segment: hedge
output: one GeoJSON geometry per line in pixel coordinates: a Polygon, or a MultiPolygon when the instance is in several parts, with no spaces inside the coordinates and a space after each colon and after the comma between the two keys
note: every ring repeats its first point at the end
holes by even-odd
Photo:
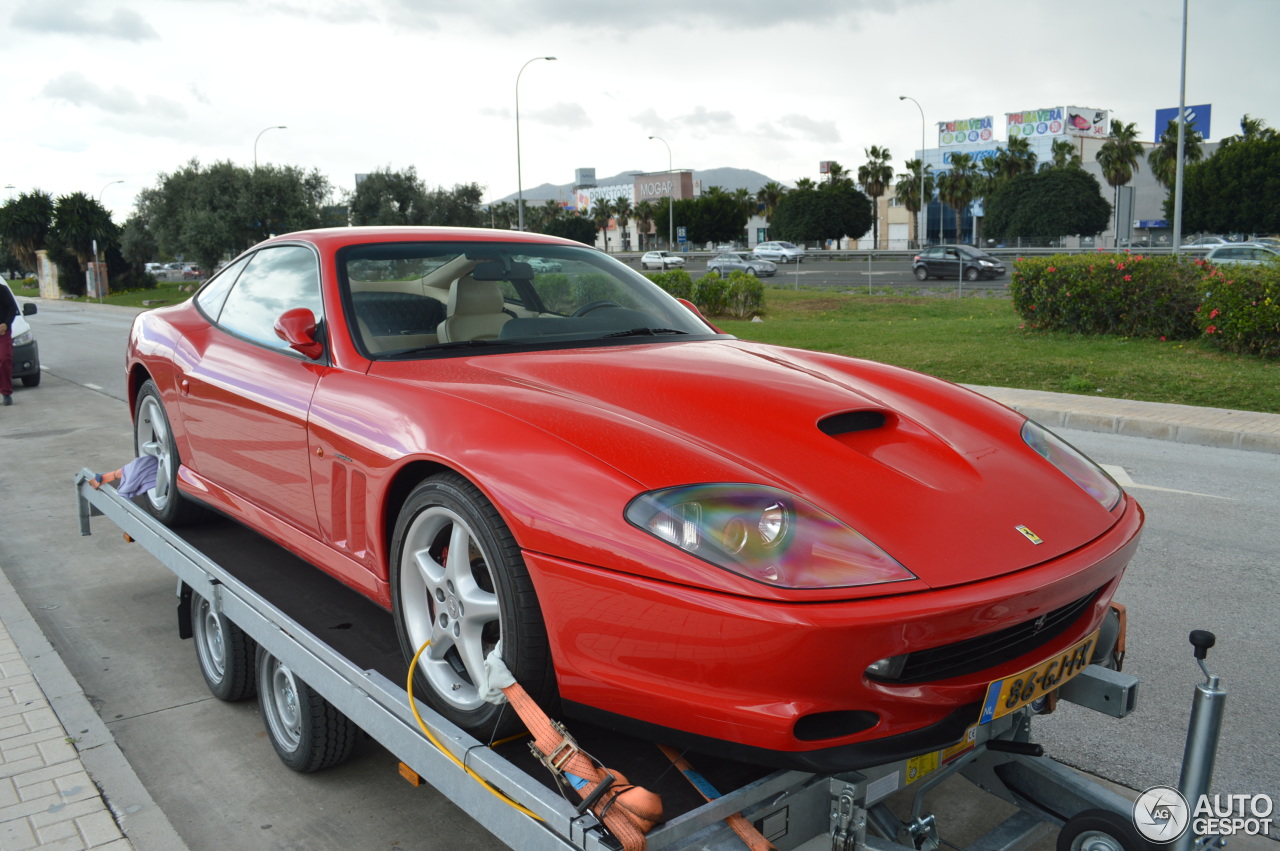
{"type": "Polygon", "coordinates": [[[1202,301],[1195,314],[1198,327],[1215,347],[1231,353],[1254,355],[1272,359],[1280,358],[1280,263],[1257,266],[1236,265],[1215,267],[1197,260],[1202,268],[1202,301]]]}
{"type": "Polygon", "coordinates": [[[706,273],[695,282],[684,269],[676,269],[647,275],[656,284],[674,297],[686,299],[694,303],[705,316],[727,316],[740,319],[746,319],[764,313],[764,286],[757,278],[742,271],[735,271],[723,278],[716,272],[706,273]]]}

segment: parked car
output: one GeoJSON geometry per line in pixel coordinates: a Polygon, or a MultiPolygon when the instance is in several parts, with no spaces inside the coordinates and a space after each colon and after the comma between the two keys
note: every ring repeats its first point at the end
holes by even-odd
{"type": "Polygon", "coordinates": [[[1205,261],[1216,265],[1232,264],[1262,265],[1280,260],[1280,249],[1257,243],[1229,243],[1210,248],[1205,257],[1205,261]]]}
{"type": "Polygon", "coordinates": [[[182,267],[182,278],[185,280],[195,280],[202,279],[204,274],[200,267],[193,264],[187,264],[182,267]]]}
{"type": "Polygon", "coordinates": [[[650,251],[643,255],[640,262],[641,268],[647,270],[653,268],[665,269],[685,266],[685,257],[669,251],[650,251]]]}
{"type": "Polygon", "coordinates": [[[707,270],[716,272],[723,276],[727,275],[734,271],[742,271],[754,276],[772,276],[776,274],[777,266],[773,262],[755,257],[747,252],[725,252],[708,261],[707,270]]]}
{"type": "Polygon", "coordinates": [[[1187,240],[1182,243],[1181,247],[1184,248],[1206,250],[1214,246],[1229,244],[1230,240],[1220,236],[1206,235],[1187,240]]]}
{"type": "Polygon", "coordinates": [[[802,262],[805,255],[805,249],[792,243],[783,241],[769,241],[757,244],[752,253],[760,258],[783,263],[802,262]]]}
{"type": "MultiPolygon", "coordinates": [[[[20,312],[14,319],[11,330],[13,351],[12,378],[21,381],[24,386],[33,387],[40,385],[41,374],[38,345],[26,318],[38,312],[37,304],[27,301],[22,307],[20,312]]],[[[0,286],[10,289],[7,283],[0,279],[0,286]]]]}
{"type": "Polygon", "coordinates": [[[962,277],[966,280],[993,279],[1004,275],[1006,271],[1003,260],[967,245],[939,245],[926,248],[913,258],[912,265],[915,277],[922,282],[931,277],[958,280],[962,277]]]}
{"type": "Polygon", "coordinates": [[[982,713],[1004,715],[1051,691],[1090,662],[1111,659],[1111,599],[1137,546],[1143,511],[1100,467],[1027,417],[960,386],[885,364],[738,340],[610,255],[558,237],[483,229],[330,228],[276,237],[247,250],[185,302],[138,315],[125,355],[136,450],[157,459],[157,482],[140,500],[160,521],[180,525],[208,506],[248,525],[389,609],[407,662],[419,650],[415,694],[480,739],[513,725],[514,713],[486,702],[486,657],[497,648],[516,678],[548,712],[763,764],[826,772],[874,764],[958,744],[982,713]],[[562,275],[535,276],[536,257],[562,264],[562,275]]]}
{"type": "Polygon", "coordinates": [[[562,270],[562,266],[559,262],[539,257],[531,257],[528,261],[531,267],[535,273],[542,274],[559,272],[562,270]]]}

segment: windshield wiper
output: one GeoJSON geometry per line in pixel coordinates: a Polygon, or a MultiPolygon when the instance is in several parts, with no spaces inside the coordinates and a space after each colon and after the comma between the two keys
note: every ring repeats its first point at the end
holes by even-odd
{"type": "Polygon", "coordinates": [[[511,340],[478,340],[467,340],[439,343],[398,351],[383,353],[385,358],[392,359],[430,352],[456,349],[511,345],[511,340]]]}
{"type": "Polygon", "coordinates": [[[604,335],[604,338],[610,338],[636,336],[657,336],[670,334],[679,335],[686,335],[691,332],[676,329],[640,327],[624,331],[616,332],[604,335]]]}

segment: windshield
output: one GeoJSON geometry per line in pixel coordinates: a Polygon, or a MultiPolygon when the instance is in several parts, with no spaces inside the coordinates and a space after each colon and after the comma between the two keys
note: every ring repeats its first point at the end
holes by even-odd
{"type": "Polygon", "coordinates": [[[645,277],[603,253],[586,247],[494,242],[425,242],[358,245],[342,249],[336,257],[353,340],[368,356],[385,358],[428,357],[455,349],[508,349],[514,346],[603,345],[622,341],[715,337],[717,333],[685,307],[645,277]]]}

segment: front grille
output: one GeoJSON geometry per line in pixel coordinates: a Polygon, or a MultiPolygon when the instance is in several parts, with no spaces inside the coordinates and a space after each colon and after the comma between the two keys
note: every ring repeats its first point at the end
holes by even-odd
{"type": "Polygon", "coordinates": [[[912,683],[941,680],[974,673],[1000,665],[1039,648],[1065,632],[1090,608],[1100,588],[1043,616],[985,635],[948,645],[908,654],[901,675],[892,678],[891,682],[912,683]]]}

